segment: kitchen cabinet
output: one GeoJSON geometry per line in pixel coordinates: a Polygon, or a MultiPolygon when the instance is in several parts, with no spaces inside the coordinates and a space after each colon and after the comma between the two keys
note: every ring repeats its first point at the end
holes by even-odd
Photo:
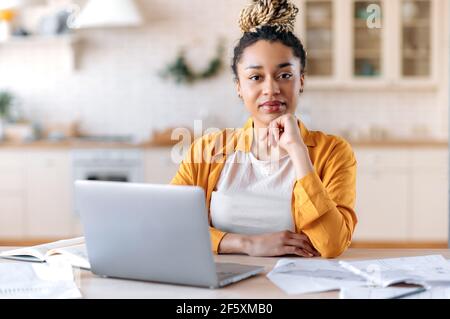
{"type": "Polygon", "coordinates": [[[25,191],[25,167],[21,153],[12,151],[2,151],[0,157],[0,237],[7,238],[20,238],[25,235],[25,231],[24,227],[25,223],[25,209],[24,205],[25,191]]]}
{"type": "Polygon", "coordinates": [[[411,233],[415,240],[433,241],[446,239],[448,231],[448,157],[447,149],[443,150],[430,150],[425,153],[414,151],[412,153],[412,166],[414,174],[412,175],[411,228],[411,233]]]}
{"type": "Polygon", "coordinates": [[[74,216],[72,212],[72,179],[70,166],[69,153],[63,149],[59,151],[29,151],[26,160],[26,186],[26,211],[28,212],[26,220],[26,232],[28,238],[60,238],[71,236],[74,216]]]}
{"type": "Polygon", "coordinates": [[[333,51],[334,46],[333,35],[333,22],[335,19],[332,1],[307,1],[305,4],[305,30],[304,39],[308,54],[308,59],[307,63],[308,75],[313,76],[321,76],[325,77],[333,75],[334,66],[333,51]]]}
{"type": "Polygon", "coordinates": [[[21,238],[25,237],[25,210],[24,205],[23,196],[19,195],[8,195],[0,194],[0,238],[5,238],[9,239],[14,238],[21,238]]]}
{"type": "Polygon", "coordinates": [[[446,72],[437,67],[447,58],[439,53],[445,50],[446,33],[438,30],[448,30],[445,25],[448,9],[448,2],[443,0],[299,0],[297,5],[301,8],[295,31],[303,41],[307,50],[307,77],[306,86],[310,88],[346,88],[351,89],[362,88],[403,89],[428,89],[438,87],[438,72],[446,72]]]}
{"type": "Polygon", "coordinates": [[[403,172],[389,174],[385,173],[360,170],[357,176],[357,192],[356,211],[358,218],[358,223],[355,234],[355,239],[392,241],[407,239],[408,233],[408,175],[403,172]]]}
{"type": "Polygon", "coordinates": [[[74,234],[74,219],[71,208],[71,172],[67,150],[0,150],[0,240],[56,239],[70,237],[74,234]]]}
{"type": "MultiPolygon", "coordinates": [[[[422,146],[393,148],[378,146],[363,147],[355,145],[354,150],[358,164],[356,210],[358,221],[354,236],[354,242],[380,242],[384,243],[427,242],[446,242],[448,230],[448,161],[447,148],[422,146]]],[[[77,215],[73,213],[73,201],[72,174],[70,158],[70,149],[30,149],[21,150],[0,149],[0,240],[52,240],[83,235],[77,215]]],[[[172,147],[144,148],[144,181],[150,183],[169,183],[178,169],[177,159],[172,159],[172,147]]]]}
{"type": "Polygon", "coordinates": [[[358,221],[354,236],[354,242],[446,242],[448,230],[448,161],[447,148],[404,148],[396,149],[376,147],[372,148],[354,148],[356,158],[358,163],[357,178],[357,191],[356,210],[358,221]]]}
{"type": "Polygon", "coordinates": [[[150,183],[165,184],[169,183],[176,173],[178,169],[179,165],[176,158],[172,158],[171,152],[173,148],[169,147],[154,147],[156,148],[146,149],[144,157],[145,165],[144,163],[145,171],[145,182],[150,183]]]}
{"type": "Polygon", "coordinates": [[[434,3],[430,1],[418,0],[402,0],[401,5],[401,74],[406,77],[421,76],[428,76],[431,74],[432,40],[432,13],[434,3]]]}
{"type": "MultiPolygon", "coordinates": [[[[73,204],[73,174],[71,160],[71,149],[64,148],[46,149],[25,148],[27,149],[14,150],[4,149],[0,150],[0,240],[53,240],[82,235],[82,228],[78,216],[74,213],[73,204]]],[[[169,183],[178,168],[178,164],[171,159],[171,147],[156,147],[144,149],[144,175],[141,180],[151,183],[169,183]]]]}
{"type": "Polygon", "coordinates": [[[352,66],[352,73],[354,77],[376,77],[381,75],[382,69],[381,60],[382,62],[383,41],[385,34],[382,33],[381,22],[383,17],[382,13],[384,9],[384,4],[380,1],[361,1],[359,0],[352,3],[353,27],[352,33],[353,37],[353,42],[352,53],[353,57],[352,66]],[[377,21],[381,24],[377,27],[377,21]]]}

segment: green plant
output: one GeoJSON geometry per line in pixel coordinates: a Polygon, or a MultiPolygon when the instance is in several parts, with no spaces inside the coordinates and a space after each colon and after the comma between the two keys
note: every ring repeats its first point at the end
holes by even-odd
{"type": "Polygon", "coordinates": [[[186,83],[192,83],[198,80],[205,79],[212,77],[218,73],[222,67],[223,63],[222,59],[224,50],[222,43],[220,42],[217,48],[217,52],[215,57],[210,61],[206,69],[200,72],[196,72],[190,67],[186,61],[185,54],[184,50],[181,50],[178,55],[174,62],[170,63],[160,74],[161,77],[166,78],[174,78],[175,82],[179,84],[186,83]]]}
{"type": "Polygon", "coordinates": [[[6,91],[0,91],[0,118],[3,118],[7,116],[9,112],[10,107],[12,104],[13,98],[12,94],[6,91]]]}

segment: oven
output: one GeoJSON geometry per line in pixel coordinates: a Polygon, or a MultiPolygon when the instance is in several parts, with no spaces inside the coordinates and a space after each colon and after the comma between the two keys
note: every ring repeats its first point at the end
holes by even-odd
{"type": "Polygon", "coordinates": [[[135,183],[144,182],[144,155],[142,150],[131,148],[125,148],[121,149],[76,149],[72,151],[71,156],[73,181],[78,180],[108,181],[121,182],[133,182],[135,183]]]}

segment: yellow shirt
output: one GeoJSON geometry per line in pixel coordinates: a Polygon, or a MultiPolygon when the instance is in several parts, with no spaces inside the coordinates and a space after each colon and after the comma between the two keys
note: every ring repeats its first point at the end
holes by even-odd
{"type": "MultiPolygon", "coordinates": [[[[337,257],[350,245],[353,232],[357,222],[354,206],[355,202],[356,166],[356,160],[351,147],[344,139],[317,131],[309,131],[299,120],[299,127],[304,142],[308,149],[311,161],[315,170],[294,183],[291,207],[296,231],[305,233],[323,257],[337,257]]],[[[170,182],[175,185],[194,185],[202,187],[206,194],[206,204],[209,210],[210,200],[225,163],[226,156],[237,151],[249,152],[252,144],[253,132],[253,120],[250,118],[242,129],[227,129],[206,135],[194,141],[184,158],[175,177],[170,182]]],[[[218,253],[220,242],[226,233],[210,226],[211,243],[214,253],[218,253]]],[[[209,221],[211,226],[211,219],[209,213],[209,221]]]]}

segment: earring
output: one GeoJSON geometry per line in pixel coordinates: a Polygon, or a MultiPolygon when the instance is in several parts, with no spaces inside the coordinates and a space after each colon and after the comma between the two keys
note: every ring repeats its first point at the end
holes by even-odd
{"type": "Polygon", "coordinates": [[[303,88],[300,89],[300,94],[303,93],[303,88]]]}

